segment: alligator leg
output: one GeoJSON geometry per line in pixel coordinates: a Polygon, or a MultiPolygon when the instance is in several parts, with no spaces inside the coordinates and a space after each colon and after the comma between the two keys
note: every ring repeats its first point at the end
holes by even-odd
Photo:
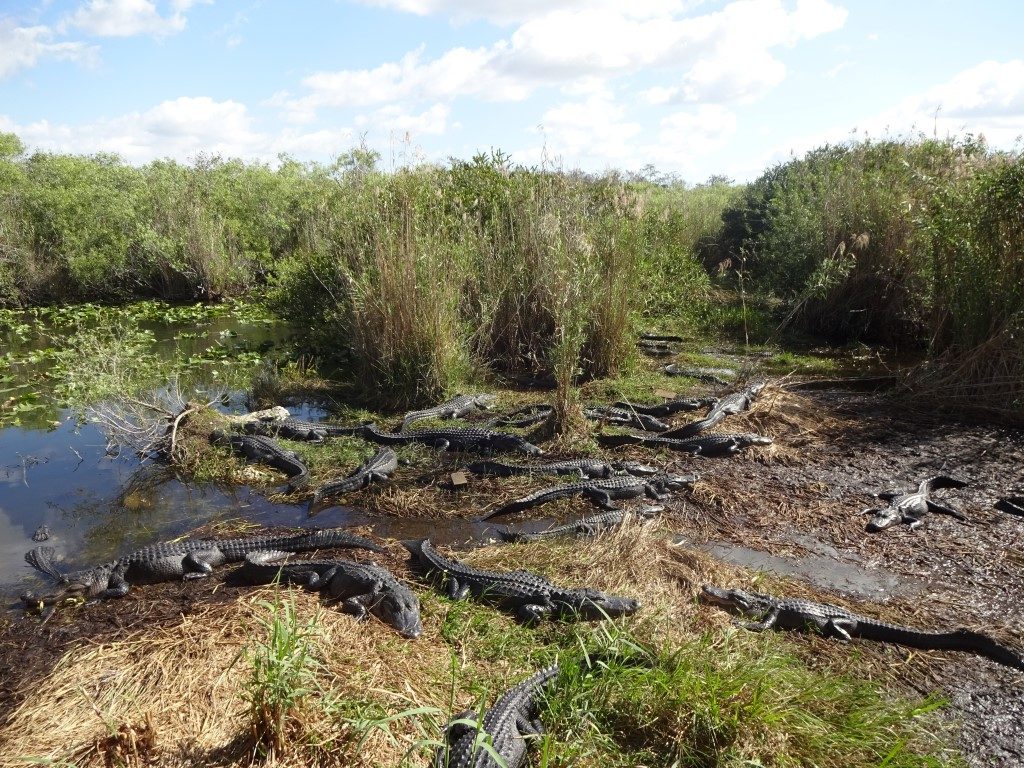
{"type": "Polygon", "coordinates": [[[342,612],[353,615],[359,620],[365,619],[369,613],[369,607],[379,599],[379,591],[372,591],[365,594],[355,596],[347,598],[342,601],[342,612]]]}
{"type": "Polygon", "coordinates": [[[585,494],[590,501],[602,509],[609,511],[615,511],[620,508],[612,504],[611,496],[607,491],[600,489],[586,489],[585,494]]]}
{"type": "Polygon", "coordinates": [[[534,604],[526,604],[519,607],[516,612],[516,617],[525,624],[531,624],[535,623],[552,612],[552,607],[548,605],[534,604]]]}
{"type": "Polygon", "coordinates": [[[908,514],[904,514],[901,518],[900,522],[908,525],[909,530],[914,531],[923,524],[922,520],[916,517],[914,517],[908,514]]]}
{"type": "Polygon", "coordinates": [[[436,450],[443,451],[448,450],[450,443],[448,440],[442,438],[435,441],[432,445],[436,450]]]}
{"type": "Polygon", "coordinates": [[[213,566],[204,559],[204,555],[212,555],[215,553],[208,551],[201,552],[189,552],[183,559],[181,563],[186,572],[182,575],[183,580],[191,580],[210,576],[213,572],[213,566]]]}
{"type": "Polygon", "coordinates": [[[827,637],[835,637],[845,641],[851,641],[851,633],[856,627],[856,622],[845,619],[832,617],[821,624],[822,634],[827,637]]]}
{"type": "Polygon", "coordinates": [[[446,588],[449,598],[456,600],[463,600],[469,597],[470,591],[470,587],[467,585],[460,585],[457,579],[450,576],[448,576],[446,588]]]}
{"type": "Polygon", "coordinates": [[[338,568],[334,567],[325,572],[322,576],[315,571],[311,571],[308,575],[307,579],[303,586],[311,591],[320,591],[324,589],[329,585],[338,568]]]}
{"type": "Polygon", "coordinates": [[[967,516],[959,511],[940,503],[929,500],[926,500],[928,510],[934,513],[944,514],[955,517],[957,519],[965,522],[968,520],[967,516]]]}
{"type": "Polygon", "coordinates": [[[774,608],[765,615],[760,622],[740,622],[739,625],[751,631],[763,631],[772,628],[775,624],[779,616],[779,608],[774,608]]]}
{"type": "Polygon", "coordinates": [[[524,736],[531,735],[538,736],[543,734],[543,725],[538,718],[530,719],[520,714],[516,718],[516,728],[519,733],[524,736]]]}

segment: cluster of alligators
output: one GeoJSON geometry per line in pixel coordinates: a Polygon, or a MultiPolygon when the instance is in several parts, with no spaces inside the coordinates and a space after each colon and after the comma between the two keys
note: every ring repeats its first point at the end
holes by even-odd
{"type": "MultiPolygon", "coordinates": [[[[593,535],[622,524],[626,518],[656,515],[661,508],[619,509],[612,501],[642,497],[661,502],[673,491],[692,487],[698,476],[672,474],[638,462],[585,458],[525,464],[491,458],[493,454],[519,453],[539,458],[545,452],[518,435],[494,430],[500,426],[526,426],[550,415],[550,407],[534,405],[489,421],[486,427],[408,428],[421,418],[453,418],[492,405],[491,395],[465,395],[432,408],[406,414],[397,432],[382,431],[373,424],[343,426],[292,419],[245,422],[242,433],[215,431],[210,440],[254,461],[269,464],[287,473],[292,490],[309,484],[309,471],[299,456],[280,447],[275,437],[318,442],[338,435],[357,436],[385,446],[351,473],[315,490],[313,503],[386,480],[399,464],[391,445],[417,442],[440,450],[472,452],[488,456],[468,464],[467,471],[478,476],[553,475],[577,478],[505,503],[480,519],[489,521],[568,496],[584,496],[603,511],[534,534],[504,528],[497,533],[506,543],[551,537],[593,535]]],[[[422,634],[418,596],[409,586],[381,565],[337,558],[298,560],[295,553],[346,548],[385,553],[378,543],[338,528],[293,535],[191,540],[150,545],[105,564],[72,573],[59,570],[51,547],[37,547],[26,555],[26,562],[58,583],[60,589],[47,595],[24,594],[25,605],[50,605],[74,597],[99,599],[123,597],[133,585],[208,577],[217,565],[242,563],[229,579],[239,584],[293,583],[318,592],[358,618],[376,617],[410,640],[422,634]]],[[[527,570],[493,571],[476,568],[439,552],[428,539],[403,542],[415,569],[452,600],[472,598],[492,604],[530,625],[548,617],[590,621],[631,615],[641,608],[637,600],[594,590],[563,587],[527,570]]],[[[813,631],[830,638],[878,640],[916,648],[965,651],[1024,671],[1024,657],[981,633],[963,629],[925,631],[883,623],[836,606],[704,585],[699,599],[750,619],[741,626],[758,631],[773,628],[813,631]]],[[[748,409],[764,385],[760,382],[722,398],[674,399],[648,406],[623,402],[587,410],[588,418],[644,431],[600,434],[597,441],[604,446],[644,445],[688,452],[700,456],[728,456],[747,447],[769,445],[772,439],[754,434],[701,434],[727,417],[748,409]],[[708,409],[704,417],[673,429],[658,419],[702,408],[708,409]]],[[[543,732],[537,716],[540,698],[560,672],[557,664],[537,672],[499,697],[478,723],[474,712],[461,713],[447,725],[433,764],[437,768],[504,765],[519,768],[526,765],[527,738],[543,732]],[[480,732],[489,736],[490,750],[480,749],[480,732]]],[[[868,530],[876,531],[901,523],[919,527],[928,511],[964,517],[955,510],[929,497],[936,489],[965,487],[965,483],[943,475],[923,481],[915,492],[888,491],[876,495],[889,505],[871,509],[868,530]]],[[[1007,506],[1024,505],[1024,498],[1010,497],[1007,506]]]]}

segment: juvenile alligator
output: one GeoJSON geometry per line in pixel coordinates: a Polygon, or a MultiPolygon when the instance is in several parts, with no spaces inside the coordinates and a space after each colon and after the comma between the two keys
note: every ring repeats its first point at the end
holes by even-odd
{"type": "Polygon", "coordinates": [[[873,508],[865,510],[863,514],[874,515],[866,527],[869,532],[877,532],[897,524],[904,523],[909,525],[911,531],[923,524],[922,518],[929,512],[950,515],[962,521],[968,519],[962,513],[952,508],[934,501],[929,498],[931,492],[942,488],[965,488],[968,483],[941,475],[921,481],[916,493],[905,494],[896,489],[876,494],[876,497],[888,501],[890,506],[883,508],[873,508]]]}
{"type": "Polygon", "coordinates": [[[518,512],[562,498],[583,494],[594,504],[609,511],[618,509],[611,503],[612,499],[626,499],[639,497],[645,494],[650,498],[661,501],[668,497],[668,491],[691,486],[697,479],[695,475],[684,476],[667,473],[661,473],[652,476],[642,477],[623,475],[582,481],[546,488],[506,504],[481,518],[484,521],[518,512]]]}
{"type": "Polygon", "coordinates": [[[371,614],[393,627],[405,638],[416,638],[422,633],[419,600],[409,587],[397,579],[386,569],[376,565],[343,560],[318,560],[312,561],[290,560],[291,552],[262,550],[247,553],[244,564],[239,570],[238,578],[246,584],[268,584],[274,582],[299,584],[308,589],[325,593],[332,599],[341,600],[342,611],[362,619],[371,614]]]}
{"type": "Polygon", "coordinates": [[[539,693],[559,674],[559,666],[553,665],[536,673],[502,695],[484,715],[481,722],[476,722],[476,713],[471,710],[458,714],[445,728],[445,742],[435,754],[431,768],[498,768],[499,764],[511,768],[526,768],[527,743],[525,737],[542,735],[544,729],[537,716],[539,693]],[[490,746],[501,759],[501,764],[482,746],[480,732],[490,738],[490,746]]]}
{"type": "Polygon", "coordinates": [[[389,448],[384,448],[364,462],[347,477],[327,483],[315,492],[312,501],[315,506],[324,498],[333,496],[368,487],[371,483],[386,481],[397,468],[398,462],[396,454],[389,448]]]}
{"type": "Polygon", "coordinates": [[[669,428],[668,424],[652,416],[635,411],[611,406],[599,406],[584,409],[584,415],[588,420],[600,421],[621,426],[629,426],[648,431],[663,432],[669,428]]]}
{"type": "Polygon", "coordinates": [[[527,542],[565,536],[595,536],[602,532],[619,526],[628,518],[648,519],[657,515],[664,508],[655,506],[651,506],[636,511],[622,510],[607,511],[584,517],[576,521],[537,532],[514,531],[506,529],[498,532],[499,537],[506,542],[527,542]]]}
{"type": "Polygon", "coordinates": [[[458,428],[444,428],[417,430],[404,433],[391,433],[381,432],[374,424],[364,425],[360,435],[366,439],[381,444],[406,444],[412,442],[420,442],[439,450],[466,451],[492,453],[520,452],[531,455],[542,455],[543,450],[516,435],[472,427],[458,428]]]}
{"type": "Polygon", "coordinates": [[[617,447],[627,445],[640,445],[657,448],[666,448],[709,457],[718,456],[730,456],[747,447],[772,445],[773,439],[754,433],[733,433],[725,434],[719,433],[683,439],[668,438],[662,435],[646,435],[630,433],[628,434],[599,434],[596,438],[599,445],[606,447],[617,447]]]}
{"type": "Polygon", "coordinates": [[[271,438],[257,435],[235,435],[222,430],[217,430],[210,434],[210,442],[216,445],[229,446],[234,453],[244,456],[248,460],[270,465],[282,471],[289,476],[288,490],[294,490],[305,485],[309,479],[308,468],[299,456],[294,452],[285,450],[271,438]]]}
{"type": "Polygon", "coordinates": [[[670,364],[663,367],[663,372],[671,376],[681,376],[695,379],[703,383],[721,386],[726,386],[730,383],[726,379],[733,379],[738,375],[735,370],[727,368],[682,368],[675,364],[670,364]]]}
{"type": "Polygon", "coordinates": [[[449,598],[459,600],[472,596],[495,604],[512,613],[522,622],[531,623],[546,616],[579,618],[585,620],[595,620],[633,614],[639,609],[639,603],[634,599],[605,594],[596,590],[563,588],[555,585],[540,576],[522,570],[499,572],[478,569],[442,555],[435,550],[428,539],[403,543],[421,568],[429,575],[433,574],[449,598]]]}
{"type": "Polygon", "coordinates": [[[703,408],[711,408],[718,402],[718,398],[712,397],[703,397],[699,398],[678,398],[661,403],[646,405],[633,404],[627,401],[618,401],[614,403],[614,407],[635,411],[636,413],[659,417],[671,416],[684,411],[694,411],[703,408]]]}
{"type": "Polygon", "coordinates": [[[479,394],[475,395],[459,395],[445,402],[430,408],[406,413],[399,429],[400,433],[416,421],[432,418],[457,418],[475,409],[488,410],[496,399],[495,395],[489,394],[479,394]]]}
{"type": "Polygon", "coordinates": [[[486,422],[486,426],[490,428],[502,426],[503,427],[525,428],[541,423],[550,418],[554,408],[549,404],[542,403],[527,405],[508,413],[500,415],[486,422]]]}
{"type": "Polygon", "coordinates": [[[765,382],[756,382],[744,390],[726,395],[713,406],[705,417],[677,428],[664,432],[662,437],[681,438],[692,437],[716,425],[728,416],[737,414],[748,409],[765,385],[765,382]]]}
{"type": "Polygon", "coordinates": [[[492,475],[504,477],[526,475],[575,475],[581,478],[608,478],[619,472],[638,476],[658,474],[658,469],[640,463],[631,461],[610,463],[597,458],[582,458],[548,463],[539,465],[528,465],[514,464],[493,460],[486,460],[474,462],[468,465],[467,469],[475,475],[492,475]]]}
{"type": "MultiPolygon", "coordinates": [[[[331,548],[361,548],[379,552],[385,551],[369,540],[340,529],[327,529],[310,533],[288,536],[262,536],[228,539],[205,539],[158,543],[144,547],[110,562],[80,571],[64,574],[57,570],[53,563],[54,550],[50,547],[38,547],[26,554],[25,559],[33,567],[58,581],[63,589],[59,595],[42,598],[45,603],[48,599],[77,594],[90,598],[106,599],[124,596],[132,585],[147,584],[180,579],[189,580],[210,576],[214,567],[224,563],[242,561],[249,552],[260,550],[278,550],[292,552],[331,548]]],[[[23,599],[28,605],[41,601],[32,595],[24,595],[23,599]]]]}
{"type": "Polygon", "coordinates": [[[797,599],[783,599],[763,594],[705,585],[700,596],[703,601],[730,609],[757,621],[740,624],[749,630],[758,631],[774,628],[815,631],[826,637],[833,637],[846,641],[856,638],[886,642],[926,650],[954,650],[973,653],[1024,671],[1024,659],[1012,650],[985,635],[962,628],[943,632],[922,631],[886,623],[852,613],[840,607],[797,599]]]}
{"type": "Polygon", "coordinates": [[[280,421],[268,421],[254,420],[246,422],[241,425],[243,431],[248,434],[275,438],[279,437],[298,441],[321,442],[328,437],[357,435],[361,430],[363,425],[349,426],[334,425],[321,422],[312,422],[289,417],[280,421]]]}
{"type": "Polygon", "coordinates": [[[994,506],[997,510],[1011,514],[1024,516],[1024,496],[1010,496],[998,500],[994,506]]]}

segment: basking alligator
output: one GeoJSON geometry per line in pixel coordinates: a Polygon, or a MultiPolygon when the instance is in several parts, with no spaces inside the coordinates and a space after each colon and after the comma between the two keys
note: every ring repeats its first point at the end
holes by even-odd
{"type": "Polygon", "coordinates": [[[1024,659],[1009,648],[982,634],[962,628],[943,632],[922,631],[902,626],[892,625],[852,613],[840,607],[797,599],[781,599],[768,595],[705,585],[700,596],[703,601],[728,608],[757,621],[741,624],[747,629],[758,631],[775,628],[816,631],[824,636],[848,640],[856,638],[886,642],[927,650],[955,650],[974,653],[1019,670],[1024,670],[1024,659]]]}
{"type": "Polygon", "coordinates": [[[416,421],[432,418],[457,418],[475,409],[488,410],[496,399],[495,395],[487,394],[479,394],[475,395],[459,395],[445,402],[433,407],[417,411],[407,412],[398,431],[403,432],[416,421]]]}
{"type": "Polygon", "coordinates": [[[526,736],[541,736],[543,727],[537,717],[538,697],[548,683],[559,674],[559,666],[553,665],[536,673],[502,695],[484,715],[481,722],[476,722],[476,713],[470,710],[459,714],[445,727],[445,742],[435,754],[431,768],[496,768],[500,765],[510,768],[525,768],[527,748],[526,736]],[[481,743],[489,737],[489,746],[501,759],[500,763],[481,743]]]}
{"type": "Polygon", "coordinates": [[[323,592],[333,599],[341,600],[342,610],[363,620],[370,613],[393,627],[405,638],[417,638],[422,632],[418,598],[405,584],[398,580],[387,569],[374,565],[342,560],[289,561],[290,552],[261,550],[247,553],[244,564],[238,571],[239,580],[249,584],[268,584],[277,580],[281,583],[297,583],[311,590],[323,592]]]}
{"type": "Polygon", "coordinates": [[[473,596],[496,604],[500,607],[511,612],[521,621],[529,623],[546,616],[569,617],[591,620],[634,614],[638,609],[640,604],[634,599],[610,595],[591,589],[573,589],[559,587],[536,575],[522,570],[499,572],[482,570],[443,556],[435,550],[428,539],[403,543],[427,574],[434,574],[449,597],[458,600],[473,596]]]}
{"type": "Polygon", "coordinates": [[[592,502],[603,509],[611,511],[618,508],[611,504],[612,499],[624,499],[635,498],[645,494],[652,499],[662,500],[668,497],[668,491],[691,486],[696,482],[696,475],[684,476],[664,473],[643,477],[624,475],[580,481],[563,485],[549,487],[508,503],[481,518],[483,521],[518,512],[562,498],[577,495],[584,495],[592,502]]]}
{"type": "Polygon", "coordinates": [[[865,510],[863,514],[873,514],[872,518],[867,525],[867,531],[877,532],[900,523],[906,523],[912,531],[923,523],[922,518],[929,512],[951,515],[962,521],[968,519],[962,513],[950,507],[931,500],[929,496],[932,491],[945,488],[966,488],[967,483],[942,475],[923,480],[915,493],[905,494],[896,489],[877,494],[876,497],[890,502],[888,508],[873,508],[865,510]]]}
{"type": "Polygon", "coordinates": [[[637,347],[643,352],[652,356],[661,357],[672,356],[677,350],[667,342],[653,339],[641,339],[637,341],[637,347]]]}
{"type": "Polygon", "coordinates": [[[618,401],[614,403],[614,407],[626,409],[642,414],[659,417],[671,416],[684,411],[694,411],[703,408],[711,408],[718,402],[718,398],[710,397],[700,398],[678,398],[661,403],[646,405],[633,404],[627,401],[618,401]]]}
{"type": "Polygon", "coordinates": [[[1024,496],[1010,496],[998,500],[995,505],[995,509],[1006,513],[1024,516],[1024,496]]]}
{"type": "Polygon", "coordinates": [[[628,518],[648,519],[657,515],[664,508],[656,506],[649,506],[636,511],[626,510],[612,510],[584,517],[576,521],[537,532],[512,531],[507,529],[497,533],[504,542],[528,542],[563,536],[593,536],[620,525],[628,518]]]}
{"type": "Polygon", "coordinates": [[[362,427],[361,436],[370,441],[382,444],[406,444],[412,442],[419,442],[440,450],[467,451],[493,453],[519,452],[531,455],[542,455],[543,450],[516,435],[472,427],[458,428],[444,428],[416,430],[405,433],[391,433],[381,432],[373,423],[362,427]]]}
{"type": "Polygon", "coordinates": [[[230,447],[234,453],[244,456],[248,460],[267,464],[280,470],[289,476],[289,490],[294,490],[305,485],[309,481],[308,468],[295,452],[285,450],[271,438],[257,435],[235,435],[222,430],[215,430],[210,436],[211,443],[230,447]]]}
{"type": "Polygon", "coordinates": [[[652,416],[628,409],[624,409],[611,406],[599,406],[584,409],[584,415],[588,420],[600,421],[621,426],[630,426],[647,431],[662,432],[668,429],[669,425],[652,416]]]}
{"type": "MultiPolygon", "coordinates": [[[[104,599],[124,596],[132,585],[148,584],[179,579],[188,580],[210,576],[214,566],[243,560],[249,552],[260,550],[279,550],[291,552],[347,547],[383,552],[382,548],[368,540],[339,529],[327,529],[304,534],[285,536],[263,536],[229,539],[205,539],[158,543],[141,548],[114,561],[83,570],[66,574],[57,570],[53,563],[53,547],[37,547],[24,556],[31,566],[57,580],[62,586],[61,594],[42,598],[43,602],[69,594],[81,594],[86,597],[104,599]]],[[[41,601],[30,594],[22,597],[27,604],[41,601]]]]}
{"type": "Polygon", "coordinates": [[[733,379],[738,375],[734,369],[722,368],[682,368],[675,364],[670,364],[663,367],[663,372],[671,376],[681,376],[695,379],[703,383],[721,386],[727,386],[730,382],[724,378],[733,379]]]}
{"type": "Polygon", "coordinates": [[[279,437],[298,441],[321,442],[328,437],[357,435],[361,430],[363,425],[351,426],[345,426],[306,421],[289,417],[280,421],[272,421],[252,420],[242,424],[242,431],[248,434],[274,438],[279,437]]]}
{"type": "Polygon", "coordinates": [[[368,487],[373,482],[382,482],[388,479],[391,473],[397,469],[398,463],[396,454],[389,448],[384,448],[364,462],[347,477],[327,483],[315,492],[312,501],[314,505],[319,503],[323,498],[339,495],[347,492],[368,487]]]}
{"type": "Polygon", "coordinates": [[[704,418],[663,433],[662,437],[679,438],[692,437],[716,425],[729,415],[734,415],[747,410],[765,385],[765,382],[756,382],[744,390],[726,395],[715,404],[704,418]]]}
{"type": "Polygon", "coordinates": [[[656,468],[632,461],[610,463],[597,458],[582,458],[548,463],[539,465],[523,465],[491,460],[477,461],[468,465],[467,469],[475,475],[492,475],[504,477],[523,475],[576,475],[581,478],[608,478],[619,472],[638,476],[653,475],[659,472],[656,468]]]}
{"type": "Polygon", "coordinates": [[[38,527],[31,537],[33,541],[38,542],[47,541],[50,537],[51,532],[48,526],[44,524],[38,527]]]}
{"type": "Polygon", "coordinates": [[[598,444],[605,447],[617,447],[627,445],[641,445],[658,448],[667,448],[691,453],[703,456],[730,456],[749,446],[765,446],[773,444],[772,438],[752,433],[737,433],[723,434],[719,433],[684,439],[677,439],[656,435],[628,434],[600,434],[596,436],[598,444]]]}
{"type": "Polygon", "coordinates": [[[500,415],[485,422],[488,428],[503,426],[503,427],[526,428],[543,422],[550,418],[554,409],[550,404],[542,403],[527,405],[508,413],[500,415]]]}

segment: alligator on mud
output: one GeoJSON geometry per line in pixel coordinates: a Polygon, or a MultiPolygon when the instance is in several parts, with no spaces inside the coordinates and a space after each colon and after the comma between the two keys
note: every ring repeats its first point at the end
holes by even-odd
{"type": "Polygon", "coordinates": [[[634,614],[639,609],[639,603],[635,599],[605,594],[596,590],[563,588],[553,584],[541,577],[523,570],[500,572],[478,569],[442,555],[433,548],[429,539],[403,543],[421,569],[428,575],[433,575],[449,598],[459,600],[472,596],[497,605],[525,623],[532,623],[546,616],[576,618],[586,620],[595,620],[634,614]]]}
{"type": "Polygon", "coordinates": [[[403,432],[414,422],[431,418],[444,419],[457,418],[475,409],[489,410],[496,399],[496,395],[488,394],[478,394],[474,395],[459,395],[445,402],[433,407],[417,411],[413,411],[406,413],[398,431],[403,432]]]}
{"type": "Polygon", "coordinates": [[[638,510],[617,510],[607,511],[583,517],[576,521],[537,532],[527,532],[505,529],[498,532],[499,537],[506,542],[528,542],[564,536],[594,536],[619,526],[628,519],[650,519],[664,510],[662,506],[648,506],[638,510]]]}
{"type": "Polygon", "coordinates": [[[874,515],[865,528],[870,532],[877,532],[901,523],[907,524],[912,531],[924,523],[922,519],[929,512],[950,515],[962,521],[968,519],[962,513],[950,507],[931,500],[930,493],[938,489],[967,487],[967,483],[947,476],[940,475],[922,481],[916,492],[907,494],[895,489],[876,494],[876,497],[888,501],[890,506],[883,508],[869,508],[862,513],[874,515]]]}
{"type": "Polygon", "coordinates": [[[768,595],[705,585],[700,596],[702,601],[727,608],[757,621],[741,623],[747,630],[760,631],[772,628],[815,631],[823,636],[847,641],[856,638],[886,642],[926,650],[954,650],[977,654],[1013,668],[1024,670],[1024,658],[1009,648],[984,635],[963,628],[938,632],[917,630],[912,628],[889,624],[850,612],[838,606],[796,599],[778,598],[768,595]]]}
{"type": "Polygon", "coordinates": [[[658,474],[659,470],[653,467],[636,462],[629,461],[609,463],[602,459],[590,458],[583,458],[539,464],[527,465],[492,460],[476,461],[467,466],[468,471],[479,476],[493,475],[503,477],[530,475],[575,475],[581,478],[608,478],[619,472],[638,476],[658,474]]]}
{"type": "Polygon", "coordinates": [[[537,715],[539,694],[559,674],[559,666],[553,665],[538,672],[504,693],[484,715],[480,722],[476,722],[477,714],[471,710],[456,715],[445,728],[444,742],[435,754],[431,768],[496,768],[500,765],[510,768],[526,768],[527,736],[539,736],[544,732],[537,715]],[[481,746],[484,738],[489,738],[491,748],[501,759],[500,764],[490,752],[481,746]]]}
{"type": "Polygon", "coordinates": [[[293,491],[307,484],[309,480],[309,469],[295,452],[285,450],[271,438],[258,435],[241,435],[231,434],[223,430],[216,430],[210,434],[210,443],[230,447],[233,452],[251,461],[266,464],[282,471],[289,477],[288,490],[293,491]]]}
{"type": "Polygon", "coordinates": [[[497,427],[503,427],[524,428],[534,426],[548,420],[551,416],[554,410],[552,405],[544,403],[537,403],[524,406],[508,413],[497,416],[486,422],[486,427],[490,428],[497,427]]]}
{"type": "Polygon", "coordinates": [[[729,434],[719,433],[683,439],[668,438],[661,435],[625,434],[600,434],[596,436],[597,443],[604,447],[618,447],[628,445],[640,445],[657,448],[667,448],[707,457],[730,456],[749,446],[767,446],[773,443],[772,438],[752,433],[735,433],[729,434]]]}
{"type": "Polygon", "coordinates": [[[1024,496],[1010,496],[999,499],[994,506],[997,510],[1007,513],[1020,516],[1024,516],[1024,496]]]}
{"type": "Polygon", "coordinates": [[[692,378],[703,383],[726,387],[730,382],[725,379],[733,379],[738,375],[735,370],[727,368],[706,368],[702,367],[692,368],[684,368],[674,364],[668,364],[662,369],[664,373],[670,376],[676,376],[692,378]]]}
{"type": "Polygon", "coordinates": [[[40,597],[30,594],[23,595],[22,599],[28,605],[53,602],[62,598],[78,596],[103,599],[123,597],[131,586],[177,580],[189,580],[210,576],[215,566],[243,560],[250,551],[275,550],[294,552],[331,548],[361,548],[379,552],[385,551],[369,540],[340,529],[325,529],[304,534],[285,536],[262,536],[228,539],[206,539],[159,543],[140,548],[111,562],[67,574],[60,572],[53,563],[54,551],[52,547],[37,547],[25,555],[26,562],[34,568],[56,580],[61,588],[57,594],[40,597]]]}
{"type": "Polygon", "coordinates": [[[246,422],[241,425],[243,431],[248,434],[274,438],[278,437],[297,441],[316,442],[323,442],[327,437],[348,436],[357,435],[362,431],[362,425],[352,426],[345,426],[329,424],[321,422],[311,422],[290,417],[279,421],[272,421],[254,420],[246,422]]]}
{"type": "Polygon", "coordinates": [[[562,498],[578,495],[586,496],[591,502],[605,510],[617,510],[611,500],[636,498],[645,494],[652,499],[660,501],[668,497],[668,491],[692,486],[698,478],[693,475],[675,475],[668,472],[655,475],[640,477],[629,475],[620,475],[577,482],[546,488],[524,497],[505,504],[480,519],[484,521],[518,512],[562,498]]]}
{"type": "Polygon", "coordinates": [[[396,454],[389,447],[381,450],[364,462],[348,476],[328,483],[315,491],[312,501],[314,506],[324,499],[367,487],[374,482],[382,482],[388,480],[391,473],[397,469],[398,461],[396,454]]]}
{"type": "Polygon", "coordinates": [[[686,438],[695,436],[715,426],[728,416],[737,414],[749,409],[754,400],[764,387],[765,382],[756,382],[744,390],[726,395],[713,405],[704,418],[689,423],[677,428],[664,432],[661,436],[669,438],[686,438]]]}
{"type": "Polygon", "coordinates": [[[597,406],[584,409],[584,415],[588,420],[655,432],[663,432],[669,429],[669,425],[653,416],[635,410],[610,406],[597,406]]]}
{"type": "Polygon", "coordinates": [[[238,570],[237,579],[243,583],[257,585],[273,583],[298,584],[312,591],[322,592],[333,600],[340,600],[343,611],[361,619],[373,615],[394,628],[404,637],[414,639],[422,633],[419,600],[407,585],[395,578],[391,572],[377,565],[344,560],[289,560],[291,553],[283,551],[260,551],[246,553],[244,565],[238,570]]]}
{"type": "Polygon", "coordinates": [[[439,450],[491,453],[505,453],[518,452],[530,455],[541,455],[545,451],[516,435],[472,427],[458,428],[442,428],[418,430],[402,433],[389,433],[380,431],[374,424],[363,425],[360,436],[370,441],[381,444],[405,444],[416,442],[424,444],[439,450]]]}

